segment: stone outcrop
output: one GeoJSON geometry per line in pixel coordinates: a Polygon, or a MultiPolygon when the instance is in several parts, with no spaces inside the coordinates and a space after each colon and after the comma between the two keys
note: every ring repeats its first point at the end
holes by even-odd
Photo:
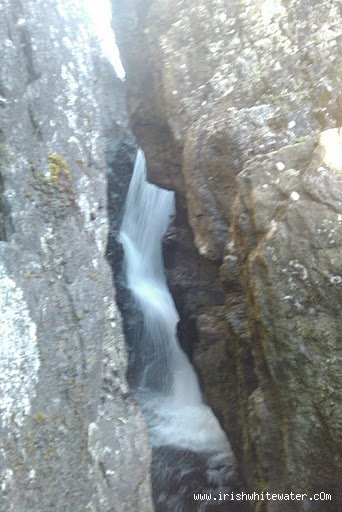
{"type": "Polygon", "coordinates": [[[145,423],[128,390],[125,378],[126,355],[120,315],[116,307],[111,273],[105,257],[108,231],[106,166],[124,144],[125,128],[121,118],[124,114],[119,100],[123,98],[120,83],[100,57],[98,45],[87,30],[87,20],[80,5],[70,0],[3,0],[0,7],[0,286],[1,313],[0,374],[1,437],[0,454],[1,491],[0,512],[35,512],[62,511],[83,512],[152,511],[149,477],[150,458],[145,423]],[[107,138],[118,135],[116,145],[107,138]]]}
{"type": "Polygon", "coordinates": [[[239,176],[239,193],[237,197],[235,235],[248,305],[248,318],[253,345],[253,353],[259,385],[249,398],[248,422],[253,427],[250,431],[264,475],[272,488],[309,489],[311,493],[320,488],[332,493],[336,505],[321,504],[319,510],[336,510],[339,488],[339,459],[337,451],[341,441],[341,371],[338,353],[341,339],[342,323],[339,311],[342,295],[341,258],[342,232],[341,228],[342,154],[342,136],[333,128],[322,133],[316,146],[312,141],[286,147],[253,160],[239,176]],[[279,458],[287,463],[280,468],[279,458]]]}
{"type": "Polygon", "coordinates": [[[340,469],[337,450],[341,426],[337,393],[341,376],[336,360],[341,327],[338,321],[338,306],[341,302],[340,236],[341,186],[337,157],[339,145],[337,131],[328,131],[341,125],[341,17],[339,1],[269,0],[263,2],[208,0],[128,0],[111,0],[115,13],[114,23],[127,77],[127,105],[133,129],[147,156],[149,179],[161,186],[176,190],[178,214],[166,237],[165,253],[169,282],[182,319],[179,329],[183,343],[198,369],[205,394],[229,436],[251,490],[316,492],[320,490],[333,493],[333,501],[272,502],[255,505],[255,510],[284,511],[303,510],[337,512],[340,508],[337,493],[337,480],[340,469]]]}

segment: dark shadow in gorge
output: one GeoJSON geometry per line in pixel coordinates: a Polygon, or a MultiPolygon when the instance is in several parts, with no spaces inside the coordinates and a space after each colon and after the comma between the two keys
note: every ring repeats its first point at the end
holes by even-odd
{"type": "Polygon", "coordinates": [[[107,181],[108,179],[107,192],[108,210],[110,231],[109,231],[106,256],[112,269],[116,292],[116,301],[122,316],[123,327],[128,353],[128,366],[126,375],[129,386],[132,387],[134,380],[134,369],[136,366],[134,351],[134,347],[130,344],[130,340],[136,339],[141,328],[141,313],[135,306],[130,292],[125,285],[122,274],[123,254],[123,249],[121,244],[118,240],[118,234],[122,218],[123,208],[133,169],[137,147],[133,138],[128,132],[125,138],[117,148],[117,149],[108,163],[107,181]]]}

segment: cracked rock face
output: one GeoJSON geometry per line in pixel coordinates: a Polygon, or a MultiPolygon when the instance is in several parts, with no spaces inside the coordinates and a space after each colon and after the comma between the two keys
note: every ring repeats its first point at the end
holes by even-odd
{"type": "MultiPolygon", "coordinates": [[[[1,419],[0,471],[2,483],[0,505],[1,512],[59,511],[90,512],[152,510],[148,472],[150,457],[144,420],[129,394],[125,378],[126,356],[120,318],[115,302],[111,273],[105,258],[108,231],[106,177],[109,129],[102,114],[106,109],[106,88],[119,87],[118,81],[103,73],[97,44],[87,30],[87,21],[79,5],[70,0],[4,1],[0,5],[0,279],[1,325],[0,329],[1,419]]],[[[119,121],[123,111],[117,111],[119,121]]]]}
{"type": "Polygon", "coordinates": [[[337,458],[338,434],[341,428],[337,392],[340,387],[341,372],[336,361],[341,328],[336,307],[341,301],[340,237],[341,187],[338,157],[340,145],[337,127],[341,125],[341,5],[338,1],[276,0],[253,2],[246,0],[132,0],[125,2],[111,0],[117,14],[114,21],[126,73],[128,108],[134,131],[147,156],[149,180],[177,192],[178,215],[167,236],[165,250],[169,282],[182,319],[180,332],[191,338],[190,347],[182,340],[198,369],[206,396],[227,432],[252,490],[283,491],[300,488],[313,493],[318,487],[334,494],[332,503],[262,503],[268,511],[338,511],[341,507],[336,494],[340,463],[337,458]]]}
{"type": "Polygon", "coordinates": [[[339,462],[337,453],[341,432],[341,371],[339,354],[342,326],[339,309],[342,297],[341,259],[342,231],[341,201],[342,181],[342,138],[337,129],[322,132],[317,143],[305,142],[284,148],[253,160],[239,176],[239,193],[237,198],[235,234],[248,304],[248,318],[253,342],[253,351],[260,387],[252,393],[249,399],[249,423],[254,429],[250,431],[264,473],[273,488],[284,487],[285,481],[293,488],[329,489],[334,497],[334,504],[323,504],[323,510],[338,510],[339,462]],[[279,466],[274,454],[286,461],[287,468],[279,466]]]}

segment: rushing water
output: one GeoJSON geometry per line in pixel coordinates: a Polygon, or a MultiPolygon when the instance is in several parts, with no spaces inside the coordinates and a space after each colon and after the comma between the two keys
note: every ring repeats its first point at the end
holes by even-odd
{"type": "Polygon", "coordinates": [[[179,317],[167,285],[162,256],[162,238],[167,229],[175,209],[173,192],[161,189],[146,182],[146,167],[144,153],[139,149],[125,205],[124,215],[119,237],[124,249],[124,274],[125,282],[141,315],[140,328],[135,330],[134,339],[129,341],[134,353],[132,387],[147,419],[151,443],[154,450],[154,474],[158,482],[155,488],[156,509],[161,511],[184,512],[208,509],[192,504],[186,489],[193,487],[193,491],[202,492],[196,485],[226,486],[227,475],[232,476],[232,460],[229,444],[213,412],[203,401],[196,373],[187,357],[180,347],[176,333],[179,317]],[[202,475],[191,485],[189,478],[194,471],[202,475]],[[172,504],[172,498],[175,492],[179,493],[172,504]],[[183,476],[187,476],[187,484],[182,483],[183,476]]]}

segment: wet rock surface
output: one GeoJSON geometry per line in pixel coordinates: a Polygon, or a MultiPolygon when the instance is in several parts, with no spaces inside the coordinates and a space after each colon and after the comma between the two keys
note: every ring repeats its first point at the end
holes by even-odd
{"type": "Polygon", "coordinates": [[[208,467],[208,459],[211,454],[190,451],[171,446],[164,446],[153,449],[152,470],[153,486],[156,512],[195,512],[199,510],[211,512],[222,512],[228,509],[234,512],[246,512],[244,503],[224,501],[223,495],[231,496],[242,491],[240,481],[236,471],[236,466],[222,457],[222,461],[217,461],[217,454],[212,454],[212,468],[208,467]]]}
{"type": "Polygon", "coordinates": [[[0,194],[0,259],[1,335],[0,364],[1,426],[0,469],[2,482],[0,512],[112,511],[153,510],[148,473],[150,457],[144,420],[129,393],[125,378],[126,354],[120,316],[116,307],[111,273],[105,257],[108,231],[106,165],[123,144],[124,129],[118,130],[123,113],[118,99],[122,96],[119,85],[101,59],[97,43],[87,31],[87,20],[73,1],[4,1],[0,5],[0,194]],[[105,105],[116,93],[117,103],[105,105]]]}
{"type": "Polygon", "coordinates": [[[333,494],[332,502],[276,502],[257,504],[255,510],[290,511],[340,511],[336,477],[341,467],[337,457],[338,433],[342,430],[337,396],[341,374],[336,361],[341,328],[336,309],[341,300],[339,246],[341,205],[336,199],[341,196],[340,170],[332,155],[339,152],[338,132],[326,131],[341,125],[341,15],[339,2],[277,1],[260,2],[208,0],[151,1],[135,0],[124,2],[112,0],[116,15],[115,27],[126,71],[128,109],[135,134],[147,157],[150,180],[177,193],[178,214],[166,238],[165,250],[169,283],[182,318],[179,330],[199,372],[205,394],[227,432],[251,490],[316,492],[317,488],[333,494]],[[324,144],[330,145],[330,166],[324,163],[324,144]]]}

